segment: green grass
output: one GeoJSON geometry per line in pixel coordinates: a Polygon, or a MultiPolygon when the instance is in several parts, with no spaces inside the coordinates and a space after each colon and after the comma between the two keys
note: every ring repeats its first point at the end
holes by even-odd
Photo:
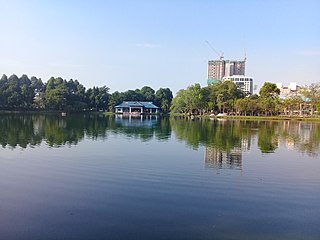
{"type": "MultiPolygon", "coordinates": [[[[300,121],[320,121],[320,116],[312,116],[314,117],[308,116],[291,116],[293,117],[287,116],[225,116],[221,118],[230,119],[235,119],[254,120],[281,120],[300,121]]],[[[205,117],[209,117],[208,115],[205,117]]]]}

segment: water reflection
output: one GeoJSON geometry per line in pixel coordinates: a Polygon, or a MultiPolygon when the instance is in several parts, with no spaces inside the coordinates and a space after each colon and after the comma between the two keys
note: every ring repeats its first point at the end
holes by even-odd
{"type": "Polygon", "coordinates": [[[226,151],[215,147],[207,146],[205,149],[205,167],[208,168],[225,169],[229,169],[242,170],[242,153],[250,150],[251,142],[244,138],[241,141],[240,146],[236,146],[233,148],[226,151]]]}
{"type": "Polygon", "coordinates": [[[283,141],[288,149],[299,149],[300,152],[306,153],[311,156],[317,156],[320,152],[319,147],[320,137],[320,133],[319,124],[314,124],[303,122],[298,122],[294,124],[291,122],[282,122],[282,128],[280,129],[282,138],[279,138],[279,143],[280,145],[283,141]]]}
{"type": "Polygon", "coordinates": [[[237,120],[217,121],[175,119],[171,119],[171,126],[178,139],[185,142],[191,147],[196,149],[200,146],[204,146],[221,152],[226,156],[231,156],[226,158],[229,162],[233,151],[240,152],[249,151],[254,140],[257,139],[257,144],[262,154],[269,154],[275,152],[282,143],[287,148],[296,150],[314,157],[320,155],[320,124],[315,122],[278,121],[241,121],[237,120]]]}
{"type": "Polygon", "coordinates": [[[5,149],[0,149],[0,190],[1,202],[0,239],[91,239],[94,233],[97,239],[259,239],[312,239],[319,239],[319,168],[320,160],[299,153],[303,152],[314,156],[319,154],[320,133],[319,123],[278,121],[221,121],[201,119],[166,118],[152,117],[132,118],[98,115],[69,115],[65,117],[50,115],[9,115],[0,115],[0,143],[5,149]]]}
{"type": "Polygon", "coordinates": [[[139,117],[139,119],[129,118],[114,118],[114,116],[108,116],[96,114],[70,115],[66,117],[62,117],[55,114],[38,115],[28,114],[21,114],[19,115],[11,114],[0,115],[0,143],[2,147],[14,148],[18,146],[23,148],[32,147],[41,144],[43,141],[51,147],[59,147],[65,145],[75,145],[86,137],[94,140],[99,139],[107,139],[109,134],[123,134],[129,137],[146,141],[150,140],[154,137],[160,140],[165,140],[169,138],[171,134],[171,130],[168,119],[160,119],[156,116],[139,117]]]}
{"type": "Polygon", "coordinates": [[[242,152],[240,149],[236,149],[232,151],[222,151],[218,149],[214,148],[207,147],[205,150],[205,167],[208,168],[225,169],[229,169],[242,170],[242,152]]]}
{"type": "MultiPolygon", "coordinates": [[[[108,128],[115,134],[122,134],[130,138],[139,139],[143,141],[148,141],[154,138],[154,137],[159,140],[164,140],[168,139],[171,134],[171,129],[167,119],[152,115],[148,116],[131,116],[116,115],[114,117],[115,127],[108,128]]],[[[113,121],[113,119],[110,115],[109,120],[113,121]]]]}
{"type": "Polygon", "coordinates": [[[159,119],[159,116],[155,115],[145,116],[141,115],[139,116],[135,116],[127,115],[125,116],[121,114],[117,114],[116,116],[115,114],[115,122],[120,124],[120,125],[128,127],[132,127],[137,128],[137,127],[150,128],[154,128],[156,125],[159,119]]]}
{"type": "Polygon", "coordinates": [[[120,134],[130,138],[146,141],[154,140],[167,141],[172,135],[192,148],[197,149],[201,146],[206,147],[205,156],[206,166],[241,168],[242,152],[250,150],[253,141],[257,141],[258,147],[263,155],[275,152],[280,145],[290,149],[294,149],[312,156],[318,156],[320,152],[320,123],[285,121],[222,121],[201,119],[195,120],[180,118],[163,118],[156,116],[143,116],[139,117],[125,116],[108,116],[96,114],[72,115],[65,117],[58,116],[53,114],[43,115],[28,114],[24,115],[5,114],[0,116],[0,143],[2,147],[14,148],[18,146],[24,148],[37,146],[44,142],[52,147],[59,147],[65,145],[76,145],[85,138],[98,139],[107,139],[110,134],[120,134]]]}

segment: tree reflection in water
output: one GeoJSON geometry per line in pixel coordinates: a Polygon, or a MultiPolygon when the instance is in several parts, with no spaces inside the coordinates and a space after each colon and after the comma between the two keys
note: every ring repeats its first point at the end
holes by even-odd
{"type": "Polygon", "coordinates": [[[269,154],[277,150],[280,144],[290,149],[294,149],[312,156],[318,156],[320,152],[320,123],[284,121],[253,121],[192,119],[184,118],[162,118],[158,116],[125,117],[121,116],[107,116],[100,114],[86,114],[70,115],[63,117],[53,114],[1,114],[0,119],[0,144],[5,148],[14,148],[19,147],[24,148],[36,146],[44,142],[51,147],[59,147],[65,145],[76,145],[86,137],[93,140],[102,139],[107,139],[110,134],[118,134],[142,141],[149,141],[153,139],[160,141],[167,141],[172,135],[172,131],[178,140],[184,142],[193,149],[198,149],[201,145],[206,148],[205,152],[206,166],[210,167],[217,166],[241,169],[242,152],[250,150],[253,141],[257,140],[257,144],[262,154],[269,154]]]}
{"type": "MultiPolygon", "coordinates": [[[[195,149],[201,146],[206,146],[206,152],[205,154],[207,159],[217,158],[212,162],[237,162],[237,159],[241,159],[240,154],[245,151],[249,151],[254,140],[257,139],[257,144],[260,150],[264,154],[268,154],[272,153],[282,144],[289,149],[296,149],[311,156],[318,156],[320,153],[320,123],[314,122],[280,121],[266,121],[232,120],[205,120],[201,119],[195,120],[180,118],[170,119],[172,129],[178,139],[187,143],[187,145],[195,149]]],[[[236,163],[234,167],[238,167],[236,163]]]]}

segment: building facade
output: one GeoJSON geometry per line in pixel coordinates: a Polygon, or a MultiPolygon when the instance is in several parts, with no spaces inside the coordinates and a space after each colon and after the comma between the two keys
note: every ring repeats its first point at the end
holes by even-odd
{"type": "Polygon", "coordinates": [[[248,94],[252,95],[253,93],[253,79],[252,77],[248,77],[243,75],[232,75],[234,76],[223,77],[222,81],[226,81],[228,80],[234,82],[238,87],[239,88],[246,94],[248,94]]]}
{"type": "Polygon", "coordinates": [[[211,60],[209,61],[208,62],[208,81],[211,80],[221,80],[224,78],[222,77],[227,77],[235,75],[245,75],[245,61],[240,61],[220,60],[211,60]]]}
{"type": "Polygon", "coordinates": [[[301,89],[300,85],[299,87],[296,82],[292,82],[288,85],[290,86],[285,86],[281,83],[276,83],[277,87],[278,88],[280,89],[280,93],[279,97],[282,99],[285,99],[294,96],[301,96],[301,94],[299,94],[299,90],[301,89]]]}

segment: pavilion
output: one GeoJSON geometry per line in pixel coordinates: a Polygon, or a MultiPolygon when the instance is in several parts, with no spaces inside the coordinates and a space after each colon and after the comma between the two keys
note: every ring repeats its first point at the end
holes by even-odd
{"type": "Polygon", "coordinates": [[[124,101],[119,105],[115,106],[115,112],[119,114],[130,114],[134,115],[147,114],[154,114],[159,113],[159,107],[155,105],[151,102],[137,101],[124,101]]]}

